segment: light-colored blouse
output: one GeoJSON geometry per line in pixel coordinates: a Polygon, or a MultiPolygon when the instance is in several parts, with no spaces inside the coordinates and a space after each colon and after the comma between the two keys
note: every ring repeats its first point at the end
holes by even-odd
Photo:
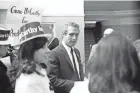
{"type": "Polygon", "coordinates": [[[15,89],[15,93],[52,93],[49,88],[49,82],[50,82],[47,76],[47,74],[45,70],[46,69],[42,69],[41,68],[40,73],[44,75],[45,76],[39,75],[36,73],[35,72],[31,74],[23,74],[23,72],[17,80],[16,79],[15,89]]]}

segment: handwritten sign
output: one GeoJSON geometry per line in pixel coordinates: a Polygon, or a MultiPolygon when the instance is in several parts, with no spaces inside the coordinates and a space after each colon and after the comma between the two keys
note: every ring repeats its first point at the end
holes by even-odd
{"type": "MultiPolygon", "coordinates": [[[[14,41],[14,45],[16,45],[20,42],[19,39],[18,34],[19,36],[19,32],[18,32],[20,28],[21,27],[26,24],[32,22],[36,22],[34,21],[39,22],[41,22],[42,14],[43,10],[39,8],[33,7],[28,6],[23,4],[21,5],[22,4],[18,2],[13,4],[9,7],[7,14],[6,21],[6,23],[8,28],[11,29],[11,36],[13,37],[14,41]]],[[[30,30],[33,31],[35,30],[30,30]]]]}
{"type": "MultiPolygon", "coordinates": [[[[38,8],[38,10],[32,9],[34,8],[24,7],[24,9],[21,9],[16,6],[12,6],[10,9],[10,14],[14,14],[18,16],[19,15],[23,15],[21,22],[22,23],[26,23],[30,20],[27,20],[27,17],[31,16],[39,17],[39,19],[41,15],[40,11],[41,12],[38,8]]],[[[33,19],[31,17],[29,18],[33,19]]]]}
{"type": "Polygon", "coordinates": [[[42,10],[40,9],[38,9],[30,7],[23,7],[14,5],[12,6],[8,9],[7,19],[8,23],[20,22],[20,24],[25,23],[32,22],[34,20],[35,21],[39,21],[40,23],[42,15],[42,10]]]}

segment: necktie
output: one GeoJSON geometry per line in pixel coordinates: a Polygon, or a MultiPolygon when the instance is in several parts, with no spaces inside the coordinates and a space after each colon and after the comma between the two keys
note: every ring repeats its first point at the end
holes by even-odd
{"type": "Polygon", "coordinates": [[[73,52],[73,49],[71,47],[71,53],[73,62],[76,75],[78,80],[80,80],[77,69],[75,60],[73,52]]]}

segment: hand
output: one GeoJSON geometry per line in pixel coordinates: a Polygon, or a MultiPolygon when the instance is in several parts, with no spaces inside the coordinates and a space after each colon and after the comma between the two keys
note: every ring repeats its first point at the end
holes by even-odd
{"type": "Polygon", "coordinates": [[[76,81],[74,84],[75,87],[77,84],[80,84],[84,81],[76,81]]]}
{"type": "Polygon", "coordinates": [[[88,82],[86,81],[78,81],[74,83],[74,87],[71,89],[70,93],[89,93],[88,88],[88,82]]]}

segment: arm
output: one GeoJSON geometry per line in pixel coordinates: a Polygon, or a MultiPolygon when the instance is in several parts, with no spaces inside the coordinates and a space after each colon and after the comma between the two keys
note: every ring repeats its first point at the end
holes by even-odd
{"type": "Polygon", "coordinates": [[[50,55],[49,59],[50,58],[48,61],[48,65],[46,66],[48,66],[47,70],[48,76],[50,80],[52,85],[53,85],[53,87],[59,88],[61,90],[69,92],[74,85],[74,81],[60,78],[59,75],[60,72],[59,71],[60,67],[59,69],[59,61],[57,57],[56,55],[55,57],[55,54],[50,53],[49,57],[50,55]]]}

